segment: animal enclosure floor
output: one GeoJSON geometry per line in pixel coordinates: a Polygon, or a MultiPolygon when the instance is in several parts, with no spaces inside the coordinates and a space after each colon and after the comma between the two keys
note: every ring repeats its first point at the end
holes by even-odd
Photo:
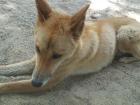
{"type": "MultiPolygon", "coordinates": [[[[113,63],[100,72],[88,75],[82,76],[71,77],[65,80],[61,83],[55,88],[51,91],[46,93],[26,94],[16,94],[0,95],[0,105],[140,105],[140,62],[129,64],[122,64],[117,62],[113,62],[113,63]]],[[[0,64],[9,64],[21,61],[28,59],[32,57],[34,53],[33,27],[36,19],[36,10],[34,0],[0,0],[0,64]]],[[[120,9],[117,11],[112,8],[107,7],[100,9],[96,7],[93,13],[94,5],[98,4],[98,0],[91,0],[93,4],[91,8],[88,13],[89,13],[87,18],[90,19],[89,16],[101,18],[111,16],[127,15],[135,18],[140,19],[140,11],[139,0],[132,0],[138,2],[133,2],[134,6],[131,7],[114,2],[110,2],[109,6],[115,6],[120,9]]],[[[53,7],[61,8],[65,9],[69,13],[75,12],[79,7],[87,1],[81,0],[50,0],[53,7]]],[[[30,78],[29,76],[9,77],[0,76],[0,81],[2,82],[7,81],[13,79],[20,79],[18,80],[30,78]]],[[[102,1],[108,1],[104,0],[102,1]]],[[[111,0],[114,1],[116,0],[111,0]]]]}

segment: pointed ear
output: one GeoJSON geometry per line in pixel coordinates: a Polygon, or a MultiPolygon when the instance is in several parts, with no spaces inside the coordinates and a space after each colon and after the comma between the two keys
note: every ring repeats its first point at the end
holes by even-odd
{"type": "Polygon", "coordinates": [[[86,16],[87,9],[89,8],[90,4],[88,4],[84,7],[78,12],[73,16],[72,15],[71,22],[70,26],[72,34],[74,38],[74,39],[78,39],[80,36],[84,26],[84,23],[86,16]]]}
{"type": "Polygon", "coordinates": [[[36,5],[38,13],[39,20],[42,22],[43,22],[48,18],[49,18],[51,11],[52,11],[48,4],[45,0],[36,0],[36,5]]]}

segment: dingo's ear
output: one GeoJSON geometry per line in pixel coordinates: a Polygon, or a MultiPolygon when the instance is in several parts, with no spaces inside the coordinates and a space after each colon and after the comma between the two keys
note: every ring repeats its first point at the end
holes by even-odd
{"type": "Polygon", "coordinates": [[[71,23],[71,27],[70,25],[71,29],[74,39],[78,39],[79,38],[81,33],[83,29],[84,23],[86,16],[86,12],[90,5],[91,4],[88,4],[84,7],[78,12],[73,16],[72,15],[71,23]]]}
{"type": "Polygon", "coordinates": [[[52,11],[48,4],[45,0],[36,0],[36,5],[38,13],[38,17],[41,22],[43,22],[48,18],[49,18],[51,11],[52,11]]]}

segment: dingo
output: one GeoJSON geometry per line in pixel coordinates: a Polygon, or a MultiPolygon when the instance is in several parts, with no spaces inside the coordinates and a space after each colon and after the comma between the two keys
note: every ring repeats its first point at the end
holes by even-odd
{"type": "Polygon", "coordinates": [[[8,65],[0,67],[0,75],[20,75],[24,73],[31,73],[34,68],[31,80],[26,80],[4,83],[0,83],[0,93],[19,92],[19,93],[32,92],[42,91],[47,90],[53,87],[65,78],[71,75],[75,75],[84,74],[95,72],[100,70],[105,67],[111,63],[115,55],[118,51],[120,52],[132,54],[136,58],[130,59],[126,59],[120,60],[126,63],[139,60],[140,58],[140,24],[135,20],[125,17],[115,18],[115,17],[94,21],[85,21],[86,14],[87,8],[88,10],[89,5],[85,6],[72,16],[66,15],[68,14],[61,13],[52,9],[45,0],[36,0],[36,5],[38,13],[38,17],[35,28],[35,34],[34,32],[35,37],[36,55],[31,60],[16,64],[8,65]],[[18,71],[18,69],[22,69],[18,71]]]}

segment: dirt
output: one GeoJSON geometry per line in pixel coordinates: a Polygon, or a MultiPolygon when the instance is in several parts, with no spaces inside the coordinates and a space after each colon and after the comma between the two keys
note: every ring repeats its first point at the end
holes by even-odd
{"type": "MultiPolygon", "coordinates": [[[[67,78],[56,87],[49,92],[30,94],[16,94],[0,95],[0,105],[140,105],[140,62],[129,64],[124,64],[114,61],[111,65],[107,67],[100,72],[82,76],[76,76],[67,78]]],[[[0,0],[0,64],[9,64],[22,61],[28,59],[32,57],[34,53],[34,49],[33,28],[35,23],[36,17],[36,10],[34,0],[0,0]]],[[[127,0],[123,0],[124,2],[117,3],[117,0],[112,0],[112,2],[109,2],[109,7],[107,6],[101,9],[97,8],[101,5],[102,4],[98,2],[108,1],[106,0],[93,0],[91,8],[89,9],[87,19],[93,19],[94,17],[101,18],[111,16],[115,16],[126,15],[135,18],[139,20],[140,15],[140,11],[139,0],[135,0],[127,2],[130,5],[124,4],[127,0]],[[94,4],[96,8],[95,8],[93,12],[94,4]]],[[[87,3],[87,1],[81,0],[49,0],[51,5],[57,9],[61,8],[66,11],[70,14],[72,14],[78,10],[83,4],[87,3]]],[[[20,79],[29,78],[29,76],[8,77],[0,76],[0,82],[6,81],[13,78],[20,79]]]]}

